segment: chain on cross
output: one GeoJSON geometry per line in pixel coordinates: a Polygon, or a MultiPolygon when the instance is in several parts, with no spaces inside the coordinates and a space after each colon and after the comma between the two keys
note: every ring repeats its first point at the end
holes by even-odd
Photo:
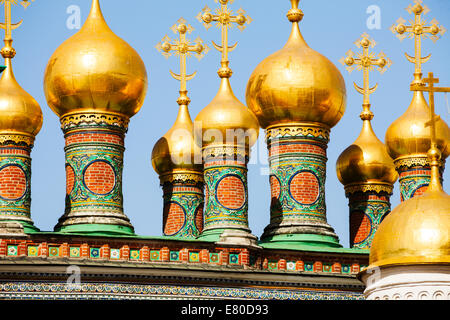
{"type": "Polygon", "coordinates": [[[432,54],[422,58],[421,45],[422,38],[430,38],[434,43],[447,31],[435,18],[429,23],[423,19],[423,16],[430,12],[430,9],[425,5],[424,5],[422,0],[415,0],[414,5],[410,4],[406,9],[409,14],[414,14],[414,20],[410,20],[410,25],[405,25],[406,21],[402,18],[399,18],[395,24],[390,29],[401,41],[407,37],[415,40],[415,56],[413,57],[405,53],[406,58],[412,63],[415,64],[415,68],[416,82],[422,77],[422,70],[421,65],[429,60],[432,54]]]}
{"type": "Polygon", "coordinates": [[[247,27],[245,26],[253,22],[250,16],[246,15],[246,13],[242,8],[235,12],[238,15],[233,15],[233,11],[228,8],[228,4],[232,4],[235,0],[215,0],[216,3],[220,3],[220,8],[215,9],[215,14],[213,14],[211,9],[207,6],[198,14],[197,19],[204,25],[206,29],[210,28],[213,22],[216,22],[216,26],[222,29],[222,44],[221,46],[212,41],[213,45],[218,51],[222,53],[222,62],[221,60],[222,67],[218,74],[222,77],[231,77],[232,72],[228,66],[229,64],[228,53],[232,52],[237,47],[237,42],[233,46],[229,46],[228,41],[228,30],[232,28],[233,24],[237,24],[238,29],[242,31],[247,27]]]}
{"type": "Polygon", "coordinates": [[[375,66],[382,75],[392,64],[392,61],[382,52],[380,52],[377,57],[374,52],[370,52],[370,48],[374,48],[376,46],[376,42],[365,33],[354,43],[359,48],[363,49],[362,53],[355,53],[351,50],[348,51],[346,57],[341,59],[340,61],[343,65],[347,65],[347,70],[351,73],[355,68],[359,71],[363,70],[363,76],[364,80],[362,88],[354,83],[355,89],[364,96],[363,106],[367,106],[367,111],[369,111],[370,101],[370,95],[376,91],[378,84],[371,88],[370,89],[369,75],[370,71],[374,71],[375,66]]]}
{"type": "Polygon", "coordinates": [[[209,47],[204,43],[202,39],[198,37],[192,45],[190,40],[186,38],[186,33],[191,34],[194,29],[191,25],[189,25],[185,19],[181,18],[173,25],[171,29],[175,34],[179,33],[179,39],[173,40],[166,35],[161,42],[156,45],[156,47],[167,59],[173,54],[180,57],[180,74],[177,74],[171,71],[170,72],[173,77],[181,82],[180,89],[181,96],[178,102],[186,105],[190,102],[186,95],[187,93],[187,81],[191,80],[195,77],[196,73],[191,74],[187,74],[187,57],[190,57],[192,53],[200,60],[209,52],[209,47]]]}

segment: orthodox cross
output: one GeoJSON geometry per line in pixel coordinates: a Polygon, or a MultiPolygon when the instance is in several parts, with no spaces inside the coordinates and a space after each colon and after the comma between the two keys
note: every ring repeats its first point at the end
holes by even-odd
{"type": "Polygon", "coordinates": [[[414,38],[415,42],[415,56],[413,57],[405,53],[406,58],[412,63],[415,64],[415,83],[419,83],[422,73],[421,65],[429,60],[432,54],[422,58],[421,44],[422,38],[429,38],[435,42],[447,31],[435,18],[428,25],[426,20],[422,20],[422,15],[426,15],[431,10],[425,5],[423,5],[423,0],[414,0],[415,5],[410,4],[406,9],[409,14],[414,14],[414,20],[410,20],[410,25],[405,25],[406,21],[402,18],[397,20],[397,25],[393,25],[390,30],[402,41],[405,37],[414,38]]]}
{"type": "MultiPolygon", "coordinates": [[[[5,46],[1,51],[2,56],[6,59],[7,58],[14,58],[16,52],[12,47],[12,31],[18,28],[22,24],[23,20],[17,23],[12,23],[11,14],[11,5],[17,5],[18,0],[0,0],[0,5],[4,4],[5,12],[5,22],[0,24],[0,28],[5,29],[5,36],[4,43],[5,41],[5,46]]],[[[30,4],[29,0],[22,0],[21,5],[26,9],[30,4]]],[[[33,1],[35,0],[30,0],[33,1]]]]}
{"type": "Polygon", "coordinates": [[[430,184],[430,188],[442,190],[442,186],[440,181],[438,172],[440,164],[441,154],[440,150],[438,148],[436,136],[436,122],[441,118],[435,114],[434,93],[437,92],[443,92],[445,93],[450,92],[450,87],[437,87],[433,84],[439,83],[439,79],[434,77],[433,73],[431,71],[428,75],[428,78],[423,79],[423,82],[429,86],[425,86],[418,84],[411,84],[411,91],[424,91],[429,93],[429,103],[430,121],[426,123],[426,126],[430,126],[431,134],[431,147],[428,153],[430,160],[430,164],[432,168],[435,172],[432,171],[432,181],[430,184]]]}
{"type": "Polygon", "coordinates": [[[194,44],[191,44],[190,40],[186,38],[186,33],[191,34],[194,29],[191,25],[187,24],[187,21],[182,18],[173,25],[171,29],[175,34],[179,33],[179,39],[173,40],[166,35],[156,47],[166,58],[170,57],[173,53],[180,57],[180,75],[170,71],[172,77],[181,82],[180,87],[180,93],[181,95],[177,103],[187,105],[191,102],[187,96],[187,81],[191,80],[195,77],[196,73],[188,75],[187,72],[187,57],[190,57],[193,52],[200,61],[208,52],[210,48],[199,38],[196,39],[194,44]]]}
{"type": "Polygon", "coordinates": [[[231,69],[229,67],[228,53],[233,51],[236,47],[237,43],[232,46],[229,46],[228,41],[228,30],[233,27],[233,23],[236,23],[238,28],[242,31],[246,28],[246,24],[250,24],[252,20],[242,8],[236,11],[237,15],[233,15],[233,11],[228,8],[228,4],[232,4],[235,0],[215,0],[216,3],[220,2],[220,8],[215,10],[215,15],[211,13],[212,10],[207,6],[198,14],[197,19],[204,25],[206,29],[210,28],[212,22],[216,22],[217,27],[222,28],[222,45],[220,46],[213,41],[212,40],[213,45],[218,51],[222,53],[221,68],[218,73],[222,77],[231,77],[232,73],[231,69]]]}
{"type": "Polygon", "coordinates": [[[364,110],[360,118],[367,118],[367,120],[371,120],[374,116],[370,110],[370,95],[376,91],[378,84],[371,88],[369,78],[370,71],[373,71],[375,67],[378,67],[378,71],[382,74],[392,65],[392,61],[382,52],[379,53],[377,58],[374,52],[370,52],[370,48],[374,48],[376,44],[374,40],[370,38],[368,34],[364,33],[354,44],[359,48],[362,48],[363,52],[355,54],[352,50],[349,50],[346,57],[341,59],[340,61],[343,65],[347,65],[347,70],[351,73],[355,68],[359,71],[363,70],[363,88],[359,87],[355,82],[354,86],[357,91],[363,95],[363,104],[364,110]]]}

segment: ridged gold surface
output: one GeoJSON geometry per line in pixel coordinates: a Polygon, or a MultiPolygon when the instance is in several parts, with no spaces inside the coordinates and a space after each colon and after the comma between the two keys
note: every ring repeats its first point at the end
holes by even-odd
{"type": "Polygon", "coordinates": [[[6,68],[0,80],[0,134],[23,134],[32,136],[36,136],[39,132],[42,126],[43,121],[43,117],[41,109],[37,101],[20,86],[16,80],[12,68],[11,59],[7,58],[6,61],[6,68]]]}
{"type": "MultiPolygon", "coordinates": [[[[408,155],[426,154],[430,148],[430,127],[426,125],[429,121],[429,107],[424,97],[423,93],[415,90],[411,104],[404,114],[391,124],[386,133],[385,141],[388,148],[389,153],[394,160],[400,157],[410,156],[408,155]]],[[[450,153],[450,130],[447,124],[441,118],[436,124],[436,136],[438,147],[441,151],[444,159],[448,157],[450,153]]]]}
{"type": "Polygon", "coordinates": [[[49,61],[45,74],[44,87],[47,100],[50,107],[60,117],[70,112],[88,110],[102,111],[119,113],[131,117],[139,111],[143,104],[147,89],[147,73],[144,63],[136,51],[123,40],[113,33],[106,23],[100,9],[99,0],[93,0],[91,12],[84,25],[79,32],[63,43],[54,53],[49,61]]]}
{"type": "Polygon", "coordinates": [[[336,168],[338,178],[342,184],[347,185],[353,183],[375,183],[379,182],[383,183],[394,184],[398,177],[392,158],[388,154],[385,146],[376,136],[369,120],[365,120],[360,134],[356,141],[343,152],[339,157],[337,161],[336,168]]]}
{"type": "Polygon", "coordinates": [[[298,22],[293,22],[292,32],[288,41],[284,48],[268,57],[259,64],[251,76],[247,86],[246,99],[248,107],[255,113],[262,128],[277,124],[301,122],[305,121],[323,123],[330,127],[335,126],[343,116],[346,108],[346,89],[344,79],[336,66],[325,57],[308,46],[300,33],[298,22]]]}
{"type": "Polygon", "coordinates": [[[159,175],[178,170],[195,171],[202,171],[202,165],[201,150],[199,150],[199,163],[196,164],[194,155],[195,149],[193,131],[193,124],[187,106],[183,105],[180,108],[176,121],[170,130],[160,139],[156,143],[152,152],[152,166],[159,175]]]}
{"type": "Polygon", "coordinates": [[[400,264],[429,263],[450,263],[450,197],[442,191],[436,191],[434,192],[429,192],[422,196],[413,198],[404,202],[397,207],[384,219],[376,233],[372,243],[370,254],[370,266],[379,266],[400,264]]]}
{"type": "Polygon", "coordinates": [[[196,121],[202,124],[203,147],[213,144],[236,144],[233,140],[227,141],[227,135],[242,132],[246,135],[246,145],[252,147],[257,140],[259,133],[259,126],[258,121],[251,111],[242,103],[236,98],[233,92],[228,78],[222,78],[219,90],[217,94],[210,104],[203,109],[196,117],[196,121]],[[210,138],[216,136],[220,132],[222,140],[210,138]]]}

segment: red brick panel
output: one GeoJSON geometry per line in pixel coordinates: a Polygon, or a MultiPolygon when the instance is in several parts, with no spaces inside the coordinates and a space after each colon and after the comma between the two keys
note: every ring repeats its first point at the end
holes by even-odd
{"type": "Polygon", "coordinates": [[[76,143],[89,143],[93,142],[108,143],[120,145],[124,145],[124,140],[121,136],[113,134],[101,133],[80,133],[76,134],[72,134],[67,136],[65,140],[66,142],[66,146],[76,143]]]}
{"type": "Polygon", "coordinates": [[[241,208],[245,204],[246,198],[245,188],[243,182],[239,177],[235,176],[227,176],[220,181],[217,187],[217,198],[221,205],[227,208],[234,210],[241,208]]]}
{"type": "Polygon", "coordinates": [[[184,209],[180,205],[172,202],[168,204],[165,204],[164,208],[163,217],[163,228],[164,234],[168,236],[176,234],[185,224],[186,216],[184,209]]]}
{"type": "Polygon", "coordinates": [[[21,198],[25,194],[27,187],[27,182],[25,174],[23,170],[19,166],[13,165],[9,165],[0,170],[0,196],[5,199],[9,200],[13,200],[21,198]]]}
{"type": "Polygon", "coordinates": [[[428,186],[423,186],[419,188],[414,191],[413,197],[421,196],[422,195],[428,190],[428,186]]]}
{"type": "Polygon", "coordinates": [[[73,168],[69,165],[67,165],[66,168],[66,192],[68,196],[72,191],[74,187],[75,179],[75,174],[73,168]]]}
{"type": "Polygon", "coordinates": [[[84,175],[84,181],[86,186],[91,192],[102,195],[110,193],[114,189],[115,183],[115,173],[111,165],[105,162],[101,161],[95,161],[86,168],[84,175]]]}
{"type": "Polygon", "coordinates": [[[270,146],[269,155],[270,156],[274,156],[289,153],[308,153],[317,155],[326,156],[326,151],[327,150],[322,147],[312,144],[298,144],[293,143],[289,144],[274,144],[270,146]]]}
{"type": "Polygon", "coordinates": [[[274,176],[271,176],[270,179],[271,195],[272,201],[277,200],[279,197],[280,196],[281,188],[278,178],[274,176]]]}
{"type": "Polygon", "coordinates": [[[4,146],[0,147],[0,155],[21,155],[28,156],[30,155],[30,151],[26,148],[19,148],[16,146],[4,146]]]}
{"type": "Polygon", "coordinates": [[[204,226],[203,207],[203,204],[202,204],[197,208],[195,218],[195,223],[196,227],[200,234],[203,230],[204,226]]]}
{"type": "Polygon", "coordinates": [[[362,212],[355,211],[350,214],[350,235],[351,239],[350,240],[352,245],[363,242],[370,234],[372,229],[372,224],[370,219],[367,215],[362,212]]]}
{"type": "Polygon", "coordinates": [[[319,181],[313,173],[304,171],[297,174],[293,178],[290,183],[290,192],[293,199],[302,204],[312,204],[318,199],[320,190],[319,181]]]}

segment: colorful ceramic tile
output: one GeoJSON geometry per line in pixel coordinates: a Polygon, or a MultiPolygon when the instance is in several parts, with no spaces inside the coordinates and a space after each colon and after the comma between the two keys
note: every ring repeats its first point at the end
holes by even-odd
{"type": "Polygon", "coordinates": [[[342,265],[342,273],[347,274],[349,274],[351,270],[351,269],[350,265],[342,265]]]}
{"type": "Polygon", "coordinates": [[[278,269],[278,265],[277,261],[269,261],[268,264],[268,269],[270,270],[274,270],[278,269]]]}
{"type": "Polygon", "coordinates": [[[179,252],[177,251],[171,251],[170,254],[170,261],[179,261],[179,252]]]}
{"type": "MultiPolygon", "coordinates": [[[[133,250],[130,250],[130,259],[133,260],[139,260],[140,258],[140,251],[135,249],[131,249],[133,250]]],[[[120,253],[119,254],[120,256],[120,253]]]]}
{"type": "Polygon", "coordinates": [[[290,271],[295,271],[296,269],[296,262],[294,261],[288,261],[286,264],[286,269],[290,271]]]}
{"type": "Polygon", "coordinates": [[[153,261],[159,261],[160,259],[160,251],[154,250],[155,251],[150,251],[150,260],[153,261]]]}
{"type": "Polygon", "coordinates": [[[59,255],[59,247],[49,247],[48,249],[48,253],[49,257],[58,257],[59,255]]]}
{"type": "Polygon", "coordinates": [[[78,247],[71,247],[69,253],[70,257],[80,257],[80,248],[78,247]]]}
{"type": "Polygon", "coordinates": [[[209,255],[209,259],[211,263],[220,263],[220,258],[219,253],[210,253],[209,255]]]}
{"type": "Polygon", "coordinates": [[[110,258],[115,260],[120,259],[120,249],[110,249],[110,258]]]}
{"type": "Polygon", "coordinates": [[[229,257],[229,264],[239,264],[239,254],[230,254],[229,257]]]}
{"type": "Polygon", "coordinates": [[[189,262],[200,262],[200,257],[198,252],[189,252],[189,262]]]}
{"type": "Polygon", "coordinates": [[[314,267],[312,266],[314,266],[312,262],[305,262],[304,266],[304,270],[309,272],[313,272],[314,271],[314,267]]]}
{"type": "Polygon", "coordinates": [[[324,264],[323,267],[323,272],[331,272],[332,270],[332,266],[329,264],[324,264]]]}
{"type": "Polygon", "coordinates": [[[100,249],[98,248],[90,248],[90,257],[93,258],[99,258],[100,256],[100,249]]]}
{"type": "Polygon", "coordinates": [[[31,256],[38,256],[38,246],[28,246],[27,250],[28,254],[26,255],[31,256]]]}
{"type": "Polygon", "coordinates": [[[7,255],[10,256],[18,256],[18,246],[16,245],[9,245],[7,248],[7,255]]]}

